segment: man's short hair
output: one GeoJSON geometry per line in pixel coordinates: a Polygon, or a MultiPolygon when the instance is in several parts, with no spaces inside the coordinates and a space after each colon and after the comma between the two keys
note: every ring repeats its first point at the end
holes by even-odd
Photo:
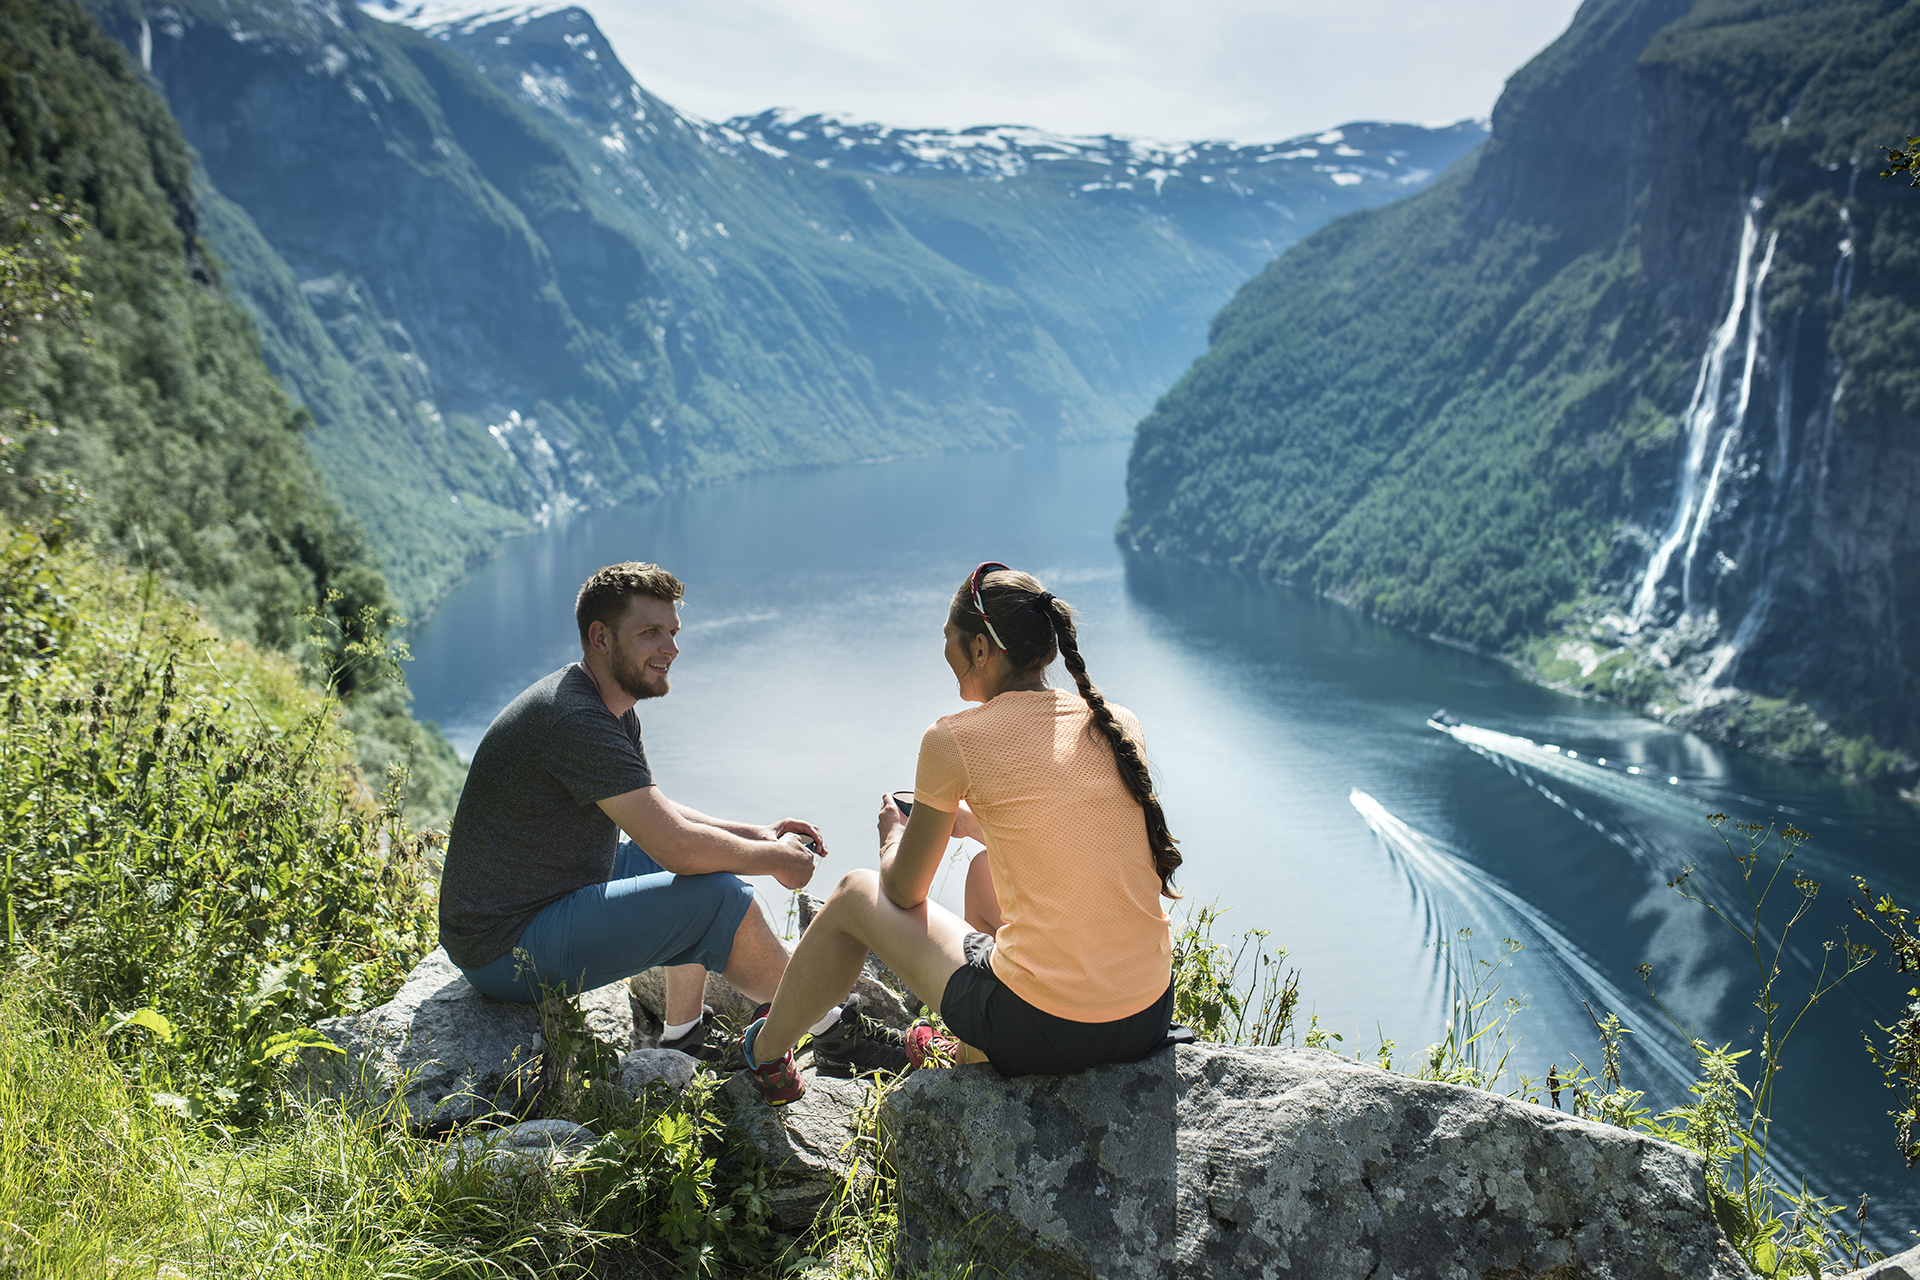
{"type": "Polygon", "coordinates": [[[628,608],[628,601],[635,596],[645,596],[669,602],[677,602],[684,597],[684,586],[674,575],[654,564],[639,562],[625,562],[601,568],[586,581],[576,598],[576,615],[582,646],[586,649],[591,623],[598,621],[610,628],[616,627],[628,608]]]}

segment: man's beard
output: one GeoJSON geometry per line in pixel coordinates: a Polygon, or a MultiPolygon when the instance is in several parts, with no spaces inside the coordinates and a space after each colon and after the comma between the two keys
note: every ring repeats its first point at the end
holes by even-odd
{"type": "Polygon", "coordinates": [[[649,673],[644,663],[631,661],[616,636],[610,654],[612,675],[623,692],[638,701],[663,696],[671,690],[663,672],[659,677],[657,685],[649,683],[649,673]]]}

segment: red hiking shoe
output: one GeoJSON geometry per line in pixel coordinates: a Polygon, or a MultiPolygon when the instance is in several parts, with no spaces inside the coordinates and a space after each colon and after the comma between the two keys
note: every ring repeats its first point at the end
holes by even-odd
{"type": "Polygon", "coordinates": [[[920,1018],[904,1034],[904,1047],[908,1060],[914,1068],[945,1067],[956,1065],[960,1060],[961,1043],[952,1034],[938,1033],[928,1018],[920,1018]]]}
{"type": "Polygon", "coordinates": [[[746,1073],[756,1086],[768,1106],[783,1106],[802,1098],[807,1088],[795,1065],[793,1052],[789,1050],[779,1059],[754,1067],[751,1045],[766,1020],[763,1013],[751,1023],[743,1034],[740,1047],[743,1058],[748,1064],[746,1073]]]}

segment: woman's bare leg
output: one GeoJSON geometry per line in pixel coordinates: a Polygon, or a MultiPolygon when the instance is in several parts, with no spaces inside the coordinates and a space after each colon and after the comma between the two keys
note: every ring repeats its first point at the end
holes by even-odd
{"type": "Polygon", "coordinates": [[[783,976],[771,1011],[754,1044],[754,1058],[764,1064],[793,1048],[804,1033],[830,1009],[843,1002],[855,984],[869,948],[878,954],[929,1008],[937,1011],[948,980],[964,963],[963,941],[969,930],[966,921],[929,900],[910,910],[899,908],[881,890],[878,872],[863,869],[846,874],[799,942],[783,976]]]}

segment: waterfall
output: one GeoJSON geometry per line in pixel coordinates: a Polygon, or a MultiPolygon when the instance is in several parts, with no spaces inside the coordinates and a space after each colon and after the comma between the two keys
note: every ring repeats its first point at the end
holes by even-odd
{"type": "MultiPolygon", "coordinates": [[[[1731,302],[1702,359],[1693,394],[1683,419],[1687,442],[1677,483],[1677,499],[1670,526],[1651,558],[1642,583],[1635,596],[1629,620],[1629,632],[1637,632],[1653,613],[1659,587],[1667,576],[1675,552],[1687,545],[1682,605],[1690,605],[1690,574],[1701,531],[1711,510],[1712,492],[1703,492],[1702,478],[1707,454],[1721,420],[1727,358],[1739,334],[1742,317],[1748,317],[1750,292],[1755,297],[1771,264],[1777,233],[1770,238],[1760,271],[1753,271],[1753,258],[1759,239],[1757,216],[1762,205],[1758,195],[1750,200],[1744,214],[1731,302]]],[[[1712,474],[1715,490],[1748,405],[1761,324],[1756,304],[1749,334],[1746,363],[1737,411],[1718,452],[1712,474]]]]}
{"type": "Polygon", "coordinates": [[[1693,603],[1692,578],[1702,536],[1715,506],[1730,454],[1740,439],[1751,400],[1752,387],[1765,328],[1763,288],[1771,267],[1778,236],[1777,230],[1770,236],[1764,256],[1756,272],[1751,292],[1744,366],[1734,416],[1722,435],[1714,465],[1695,511],[1682,570],[1682,610],[1690,610],[1693,603]]]}

